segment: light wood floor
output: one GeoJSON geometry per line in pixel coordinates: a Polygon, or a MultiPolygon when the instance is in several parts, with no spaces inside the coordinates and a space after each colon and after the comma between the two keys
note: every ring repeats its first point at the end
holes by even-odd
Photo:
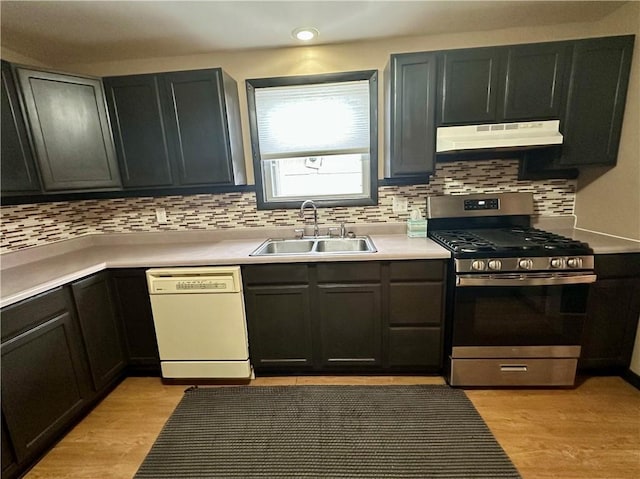
{"type": "MultiPolygon", "coordinates": [[[[551,478],[572,479],[636,479],[640,477],[640,392],[616,376],[583,379],[575,389],[488,390],[467,390],[467,394],[522,475],[523,479],[551,478]]],[[[33,468],[26,478],[67,479],[131,479],[181,397],[186,386],[163,385],[159,378],[127,378],[33,468]]],[[[443,384],[442,378],[426,377],[293,377],[289,378],[257,378],[251,385],[354,384],[443,384]]]]}

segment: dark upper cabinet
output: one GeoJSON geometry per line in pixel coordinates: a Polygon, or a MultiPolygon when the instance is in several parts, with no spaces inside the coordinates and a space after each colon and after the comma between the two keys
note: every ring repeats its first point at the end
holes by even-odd
{"type": "Polygon", "coordinates": [[[563,153],[559,163],[567,166],[597,164],[610,165],[616,164],[626,98],[634,40],[634,36],[621,36],[581,40],[574,42],[570,79],[568,89],[566,110],[561,127],[564,137],[563,153]]]}
{"type": "Polygon", "coordinates": [[[103,272],[75,282],[71,285],[81,331],[84,342],[93,383],[94,389],[100,391],[112,383],[124,369],[126,362],[119,318],[117,317],[112,295],[108,272],[103,272]]]}
{"type": "Polygon", "coordinates": [[[559,118],[563,108],[565,78],[568,54],[570,50],[568,42],[554,42],[548,43],[511,46],[507,48],[504,70],[502,77],[504,84],[500,120],[552,119],[559,118]]]}
{"type": "Polygon", "coordinates": [[[500,58],[505,50],[491,47],[461,50],[445,51],[441,53],[442,63],[440,101],[440,124],[490,123],[496,121],[496,110],[499,96],[498,87],[500,83],[500,58]]]}
{"type": "Polygon", "coordinates": [[[237,83],[220,68],[211,69],[104,78],[108,105],[111,116],[118,159],[122,171],[123,185],[127,188],[189,187],[245,184],[246,180],[240,122],[237,83]]]}
{"type": "Polygon", "coordinates": [[[20,83],[26,112],[41,176],[45,190],[50,192],[76,190],[116,189],[120,187],[120,180],[104,98],[101,79],[39,71],[20,67],[15,70],[20,83]]]}
{"type": "Polygon", "coordinates": [[[0,167],[1,191],[3,195],[29,194],[40,191],[40,186],[30,145],[20,106],[18,94],[15,85],[10,65],[2,60],[1,67],[1,106],[0,110],[1,118],[1,158],[0,167]]]}
{"type": "Polygon", "coordinates": [[[137,188],[170,186],[173,182],[167,141],[162,113],[160,94],[157,75],[135,75],[129,76],[105,78],[104,84],[123,186],[127,188],[137,188]]]}
{"type": "Polygon", "coordinates": [[[412,53],[392,56],[385,70],[385,93],[386,103],[385,142],[386,146],[385,159],[385,177],[392,178],[433,174],[435,163],[435,126],[437,79],[437,55],[433,53],[412,53]]]}
{"type": "Polygon", "coordinates": [[[551,42],[545,43],[446,51],[442,53],[442,70],[439,124],[446,125],[561,118],[562,112],[567,61],[570,48],[570,42],[551,42]]]}

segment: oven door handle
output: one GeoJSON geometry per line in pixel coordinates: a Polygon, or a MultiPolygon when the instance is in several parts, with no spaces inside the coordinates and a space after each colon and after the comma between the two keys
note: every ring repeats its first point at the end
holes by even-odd
{"type": "Polygon", "coordinates": [[[506,275],[502,277],[499,275],[456,275],[456,287],[487,286],[546,286],[576,284],[586,284],[595,282],[598,277],[594,274],[558,274],[538,275],[534,274],[506,275]]]}

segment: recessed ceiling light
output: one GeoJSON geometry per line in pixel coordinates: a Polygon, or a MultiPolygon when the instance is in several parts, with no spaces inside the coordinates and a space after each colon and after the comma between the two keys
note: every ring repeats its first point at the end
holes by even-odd
{"type": "Polygon", "coordinates": [[[310,27],[300,27],[293,30],[292,35],[293,38],[303,41],[309,41],[317,37],[319,33],[317,29],[310,27]]]}

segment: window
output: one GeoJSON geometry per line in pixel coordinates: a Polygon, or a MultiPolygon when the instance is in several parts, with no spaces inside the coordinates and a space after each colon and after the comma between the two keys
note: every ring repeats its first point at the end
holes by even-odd
{"type": "Polygon", "coordinates": [[[362,71],[335,74],[247,80],[247,93],[258,209],[297,208],[304,199],[314,199],[319,206],[375,205],[377,201],[377,71],[362,71]]]}

